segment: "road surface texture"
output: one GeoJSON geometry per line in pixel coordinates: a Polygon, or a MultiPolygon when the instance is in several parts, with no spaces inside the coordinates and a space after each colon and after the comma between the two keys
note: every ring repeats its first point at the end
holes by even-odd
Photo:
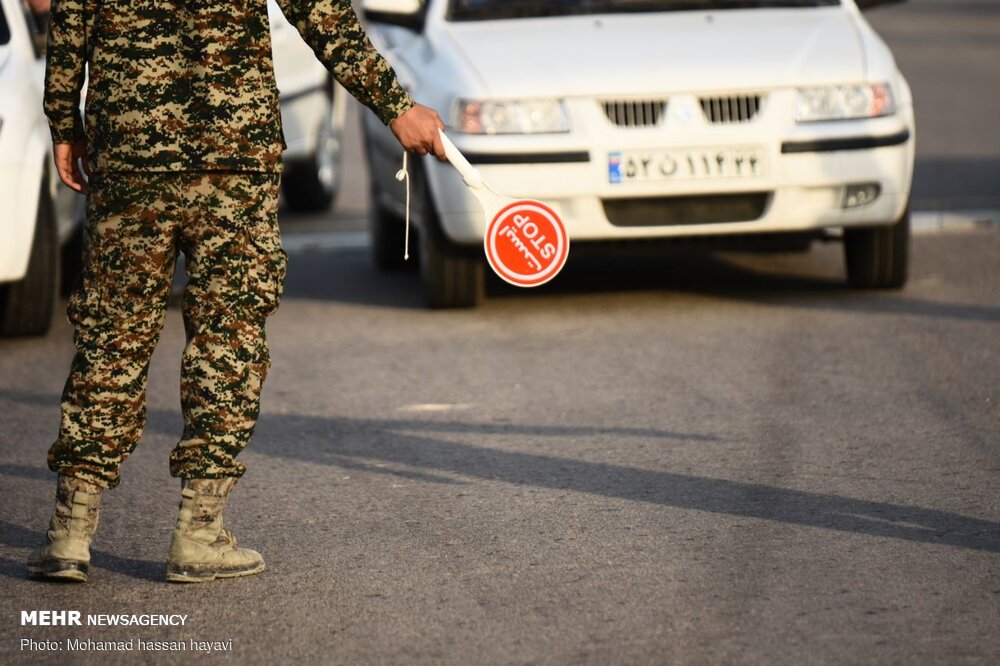
{"type": "MultiPolygon", "coordinates": [[[[998,663],[1000,644],[1000,230],[992,227],[915,236],[911,282],[904,291],[864,293],[845,288],[839,244],[816,245],[809,254],[706,253],[686,245],[577,252],[554,284],[528,293],[492,283],[488,301],[477,311],[431,312],[422,308],[415,274],[378,275],[361,243],[339,242],[364,226],[363,181],[349,177],[334,217],[282,220],[289,239],[307,234],[333,239],[314,251],[302,242],[292,257],[285,301],[269,327],[274,362],[255,441],[242,457],[250,468],[225,516],[242,543],[263,552],[269,569],[259,576],[190,587],[161,583],[179,492],[167,471],[167,455],[181,431],[177,376],[183,337],[179,311],[173,308],[150,372],[150,425],[117,490],[105,495],[90,584],[64,585],[26,581],[23,560],[42,537],[55,482],[43,459],[58,426],[58,398],[72,354],[70,328],[61,320],[45,339],[0,340],[0,663],[190,663],[200,641],[229,642],[230,649],[205,657],[247,663],[390,664],[727,664],[998,663]],[[87,627],[87,615],[186,614],[185,626],[87,627]],[[21,626],[21,610],[80,610],[82,627],[21,626]],[[68,651],[69,640],[133,641],[133,651],[68,651]],[[186,650],[138,651],[138,641],[179,642],[186,650]],[[21,649],[24,640],[50,641],[61,650],[21,649]]],[[[956,3],[956,17],[940,18],[940,3],[918,2],[872,13],[886,29],[915,88],[933,96],[978,89],[960,100],[966,123],[956,122],[954,107],[919,110],[925,177],[914,194],[926,210],[994,207],[997,181],[975,180],[1000,165],[993,114],[998,88],[982,54],[999,52],[979,31],[998,22],[997,3],[956,3]]]]}
{"type": "Polygon", "coordinates": [[[1000,0],[910,0],[904,4],[877,8],[865,15],[892,48],[898,64],[910,83],[916,103],[917,149],[913,204],[915,209],[1000,209],[1000,131],[996,129],[995,111],[1000,103],[1000,69],[995,65],[1000,59],[1000,0]]]}

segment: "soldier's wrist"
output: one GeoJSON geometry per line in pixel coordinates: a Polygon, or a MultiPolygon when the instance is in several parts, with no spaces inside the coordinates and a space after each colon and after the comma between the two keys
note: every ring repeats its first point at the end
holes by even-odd
{"type": "Polygon", "coordinates": [[[50,134],[54,144],[68,144],[75,143],[84,139],[85,135],[81,126],[75,124],[69,125],[64,125],[50,124],[50,134]]]}
{"type": "Polygon", "coordinates": [[[417,104],[405,91],[399,100],[384,106],[385,113],[380,114],[382,122],[387,126],[403,115],[417,104]]]}

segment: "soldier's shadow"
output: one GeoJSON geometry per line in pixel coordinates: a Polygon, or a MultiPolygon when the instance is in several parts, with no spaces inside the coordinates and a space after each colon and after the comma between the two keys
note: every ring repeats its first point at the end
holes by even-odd
{"type": "MultiPolygon", "coordinates": [[[[164,574],[164,563],[160,561],[150,561],[134,558],[121,557],[107,551],[91,548],[91,574],[99,568],[134,578],[162,583],[164,574]]],[[[20,549],[31,549],[37,547],[44,537],[44,529],[33,530],[5,521],[0,521],[0,544],[8,547],[20,549]]],[[[27,579],[25,562],[0,558],[0,576],[15,579],[27,579]]]]}
{"type": "MultiPolygon", "coordinates": [[[[314,463],[369,473],[388,474],[423,483],[473,483],[477,480],[570,491],[649,504],[852,533],[1000,553],[1000,523],[931,508],[877,501],[652,469],[453,441],[456,435],[473,437],[476,442],[497,435],[530,445],[540,438],[584,438],[601,437],[709,445],[722,440],[712,435],[643,428],[572,425],[549,426],[414,419],[358,419],[267,413],[261,420],[251,452],[301,463],[314,463]]],[[[101,551],[94,551],[94,564],[140,578],[160,581],[161,563],[123,558],[101,551]]],[[[0,520],[0,543],[23,548],[35,547],[38,534],[0,520]]],[[[0,398],[31,403],[53,398],[22,392],[0,390],[0,398]]],[[[149,426],[154,430],[176,421],[176,413],[151,410],[149,426]]],[[[0,574],[23,578],[22,568],[0,563],[0,574]]]]}
{"type": "Polygon", "coordinates": [[[480,438],[503,433],[518,441],[530,442],[542,437],[589,437],[610,435],[620,439],[689,441],[708,445],[720,439],[705,435],[643,429],[533,426],[408,419],[402,420],[336,419],[289,415],[271,416],[263,418],[253,452],[284,459],[396,475],[425,482],[472,483],[478,480],[584,493],[603,497],[695,511],[764,520],[800,526],[1000,553],[1000,523],[929,508],[778,487],[754,482],[729,480],[523,451],[517,451],[452,441],[457,432],[480,438]],[[282,433],[299,433],[294,441],[287,440],[282,433]],[[448,434],[448,439],[433,437],[433,433],[448,434]]]}

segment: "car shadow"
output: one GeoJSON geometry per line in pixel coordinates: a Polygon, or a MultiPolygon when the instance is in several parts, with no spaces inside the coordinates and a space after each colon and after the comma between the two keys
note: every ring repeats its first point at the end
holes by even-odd
{"type": "Polygon", "coordinates": [[[1000,156],[978,157],[918,157],[915,163],[914,170],[912,205],[915,210],[996,209],[1000,208],[1000,188],[996,187],[1000,179],[1000,156]]]}
{"type": "Polygon", "coordinates": [[[295,254],[289,261],[283,300],[300,299],[418,310],[423,308],[418,277],[411,271],[382,273],[374,269],[368,250],[352,249],[336,250],[312,251],[295,254]]]}
{"type": "MultiPolygon", "coordinates": [[[[615,294],[668,294],[692,295],[766,306],[841,311],[875,315],[906,315],[967,321],[1000,322],[1000,308],[916,298],[902,292],[853,290],[847,287],[842,276],[828,265],[805,254],[772,254],[762,261],[755,252],[721,252],[667,244],[646,247],[593,245],[575,248],[563,272],[553,282],[528,291],[511,286],[490,275],[487,286],[488,299],[485,306],[516,303],[521,308],[554,307],[550,297],[561,297],[569,308],[576,302],[562,297],[585,297],[615,294]]],[[[372,268],[365,250],[337,250],[296,255],[291,262],[285,293],[286,300],[303,299],[416,310],[425,309],[421,298],[419,280],[413,271],[383,274],[372,268]]]]}

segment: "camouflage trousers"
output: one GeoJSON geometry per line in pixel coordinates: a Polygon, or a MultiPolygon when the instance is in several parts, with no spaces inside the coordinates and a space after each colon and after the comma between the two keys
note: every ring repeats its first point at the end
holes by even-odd
{"type": "Polygon", "coordinates": [[[150,359],[163,327],[178,251],[184,252],[187,280],[182,309],[187,341],[181,364],[181,403],[184,420],[183,436],[170,455],[170,474],[184,478],[240,477],[245,469],[235,458],[249,442],[260,410],[260,392],[270,364],[264,320],[278,307],[288,260],[281,247],[277,223],[278,173],[106,173],[94,178],[88,195],[84,271],[68,303],[68,318],[75,327],[76,352],[63,393],[59,436],[47,454],[50,469],[109,488],[119,484],[120,466],[137,445],[146,422],[145,396],[150,359]]]}

